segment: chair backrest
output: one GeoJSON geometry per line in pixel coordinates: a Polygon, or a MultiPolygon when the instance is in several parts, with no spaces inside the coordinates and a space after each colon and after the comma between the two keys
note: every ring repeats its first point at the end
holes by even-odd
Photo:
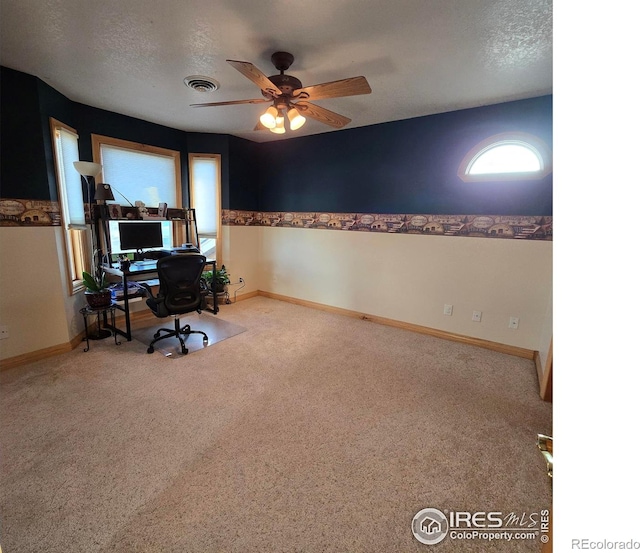
{"type": "Polygon", "coordinates": [[[205,256],[194,254],[177,254],[159,259],[157,263],[157,269],[159,280],[159,297],[164,297],[164,306],[169,315],[186,313],[197,310],[201,307],[202,299],[201,277],[206,261],[205,256]]]}

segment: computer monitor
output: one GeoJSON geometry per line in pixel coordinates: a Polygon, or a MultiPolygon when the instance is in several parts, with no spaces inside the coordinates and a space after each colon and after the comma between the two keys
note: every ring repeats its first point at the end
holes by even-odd
{"type": "Polygon", "coordinates": [[[125,254],[158,249],[170,249],[173,247],[172,230],[172,221],[109,221],[109,222],[109,227],[111,246],[110,250],[111,254],[125,254]]]}

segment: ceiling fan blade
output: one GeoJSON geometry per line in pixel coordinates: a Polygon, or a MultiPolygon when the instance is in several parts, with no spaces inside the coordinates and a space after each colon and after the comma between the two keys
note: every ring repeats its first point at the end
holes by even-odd
{"type": "Polygon", "coordinates": [[[309,117],[336,128],[341,128],[350,122],[351,119],[311,103],[304,101],[302,101],[295,104],[295,107],[299,109],[300,113],[305,117],[309,117]]]}
{"type": "Polygon", "coordinates": [[[199,107],[222,106],[228,105],[249,104],[253,104],[271,102],[271,100],[265,99],[250,99],[246,100],[242,100],[228,101],[208,103],[190,104],[191,107],[199,107]]]}
{"type": "Polygon", "coordinates": [[[371,93],[371,89],[365,77],[359,76],[326,83],[319,84],[301,88],[293,92],[294,98],[316,100],[326,98],[331,98],[365,94],[371,93]]]}
{"type": "Polygon", "coordinates": [[[269,78],[250,62],[237,61],[233,60],[226,60],[228,63],[253,82],[263,91],[268,93],[275,97],[281,95],[282,91],[277,86],[273,84],[269,78]]]}

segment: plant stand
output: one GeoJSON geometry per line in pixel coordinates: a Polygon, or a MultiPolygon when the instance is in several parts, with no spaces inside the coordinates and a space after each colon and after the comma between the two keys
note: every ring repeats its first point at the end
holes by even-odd
{"type": "MultiPolygon", "coordinates": [[[[89,351],[90,347],[90,340],[101,340],[107,338],[113,334],[108,330],[100,328],[101,316],[105,316],[109,311],[111,326],[115,328],[115,316],[116,304],[111,304],[110,306],[99,308],[93,308],[89,306],[86,306],[80,310],[84,320],[85,336],[82,340],[87,342],[87,346],[82,350],[85,352],[89,351]],[[93,315],[96,315],[97,319],[97,328],[95,334],[89,335],[88,324],[88,317],[93,315]]],[[[116,332],[113,333],[115,344],[120,345],[116,332]]]]}

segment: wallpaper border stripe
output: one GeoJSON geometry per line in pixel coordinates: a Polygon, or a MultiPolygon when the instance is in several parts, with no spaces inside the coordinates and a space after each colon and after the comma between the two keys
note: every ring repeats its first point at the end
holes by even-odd
{"type": "Polygon", "coordinates": [[[312,212],[263,212],[222,209],[222,224],[230,226],[260,226],[372,232],[493,238],[541,240],[551,241],[553,233],[552,216],[474,215],[399,214],[312,212]]]}
{"type": "MultiPolygon", "coordinates": [[[[542,240],[551,241],[553,237],[553,218],[549,216],[480,215],[414,214],[349,213],[327,212],[293,212],[289,211],[265,212],[222,209],[222,224],[229,226],[259,226],[332,230],[376,232],[385,233],[474,237],[512,239],[542,240]]],[[[41,200],[7,199],[0,200],[0,226],[60,226],[60,207],[57,201],[41,200]]]]}

